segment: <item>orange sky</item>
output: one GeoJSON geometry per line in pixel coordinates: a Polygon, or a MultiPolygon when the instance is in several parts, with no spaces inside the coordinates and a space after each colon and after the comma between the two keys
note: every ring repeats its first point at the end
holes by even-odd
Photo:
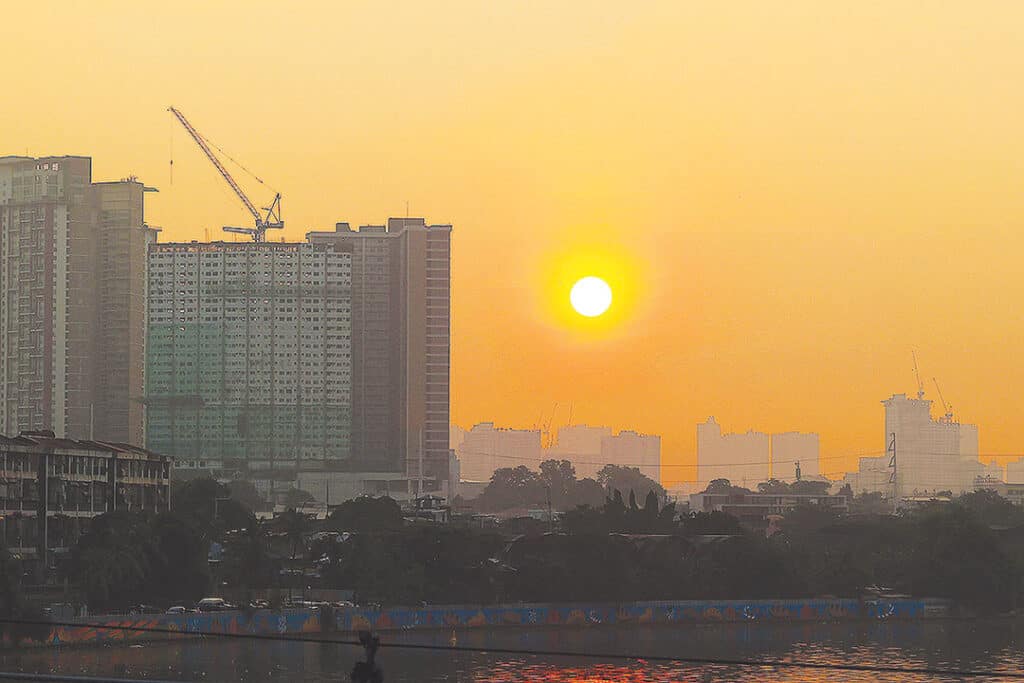
{"type": "MultiPolygon", "coordinates": [[[[363,224],[410,212],[454,225],[452,415],[459,425],[490,419],[508,426],[532,426],[558,402],[557,424],[573,404],[574,420],[661,433],[668,463],[693,463],[695,423],[713,413],[728,430],[819,430],[824,456],[882,450],[882,399],[896,391],[915,391],[909,350],[916,346],[929,393],[933,374],[962,419],[979,423],[983,453],[1021,451],[1023,281],[1018,272],[1024,202],[1024,54],[1018,37],[1024,10],[1018,3],[641,2],[598,10],[593,2],[322,2],[174,3],[21,3],[3,10],[0,153],[92,154],[97,180],[135,174],[162,191],[149,197],[148,220],[164,227],[164,239],[197,239],[227,223],[245,224],[246,213],[164,108],[173,103],[204,133],[283,193],[288,239],[342,220],[363,224]],[[590,323],[566,314],[567,283],[584,274],[604,275],[616,284],[616,303],[608,318],[590,323]],[[167,171],[173,134],[174,184],[167,171]]],[[[694,478],[690,467],[667,467],[666,481],[694,478]]],[[[829,460],[822,468],[834,472],[853,461],[829,460]]],[[[257,199],[267,196],[238,174],[257,199]]]]}

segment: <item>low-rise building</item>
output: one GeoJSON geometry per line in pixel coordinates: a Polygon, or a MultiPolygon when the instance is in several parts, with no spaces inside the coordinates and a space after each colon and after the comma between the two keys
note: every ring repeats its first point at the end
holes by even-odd
{"type": "Polygon", "coordinates": [[[41,556],[43,549],[58,550],[70,547],[88,529],[89,520],[103,513],[118,510],[159,512],[169,510],[171,459],[139,447],[118,443],[56,438],[52,431],[28,431],[14,437],[0,436],[0,539],[6,547],[19,554],[41,556]]]}
{"type": "Polygon", "coordinates": [[[752,526],[763,526],[771,515],[783,515],[795,508],[804,505],[819,505],[845,514],[848,510],[848,501],[846,495],[835,495],[812,493],[766,493],[734,491],[719,493],[704,492],[690,495],[690,509],[695,512],[725,512],[752,526]]]}

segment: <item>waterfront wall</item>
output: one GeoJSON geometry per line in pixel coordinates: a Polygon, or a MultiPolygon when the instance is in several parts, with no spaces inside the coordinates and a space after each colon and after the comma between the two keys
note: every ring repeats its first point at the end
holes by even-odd
{"type": "Polygon", "coordinates": [[[839,599],[825,600],[798,599],[792,600],[716,601],[676,601],[609,604],[530,604],[526,605],[393,607],[377,609],[359,608],[268,610],[130,617],[94,617],[83,620],[84,626],[55,626],[31,639],[23,634],[5,635],[4,646],[95,644],[188,637],[190,633],[289,634],[337,633],[347,636],[362,630],[461,629],[509,627],[589,626],[623,624],[671,624],[762,621],[769,622],[829,621],[867,619],[919,619],[946,616],[951,612],[949,603],[941,600],[903,599],[866,601],[839,599]],[[170,634],[103,629],[100,625],[168,630],[170,634]]]}

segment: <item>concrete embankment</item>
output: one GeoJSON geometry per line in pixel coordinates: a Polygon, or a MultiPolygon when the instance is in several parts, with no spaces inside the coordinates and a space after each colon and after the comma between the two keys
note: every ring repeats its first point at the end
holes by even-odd
{"type": "Polygon", "coordinates": [[[291,635],[330,633],[349,635],[362,630],[463,629],[515,626],[523,627],[592,626],[635,623],[646,624],[686,624],[714,622],[811,622],[868,619],[923,619],[949,616],[951,608],[949,601],[922,599],[884,599],[867,601],[840,599],[795,599],[791,600],[717,601],[677,601],[606,604],[525,604],[521,605],[394,607],[377,609],[347,608],[260,610],[130,617],[94,617],[81,620],[82,625],[50,626],[48,634],[36,632],[36,640],[16,634],[5,639],[4,646],[40,646],[70,644],[96,644],[189,637],[193,634],[208,633],[291,635]]]}

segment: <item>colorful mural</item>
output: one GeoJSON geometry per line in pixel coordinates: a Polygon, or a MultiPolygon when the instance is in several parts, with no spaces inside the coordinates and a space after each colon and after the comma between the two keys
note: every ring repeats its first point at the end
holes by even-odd
{"type": "Polygon", "coordinates": [[[577,604],[552,604],[488,606],[433,606],[414,608],[398,607],[378,609],[345,608],[322,611],[303,609],[275,611],[270,610],[134,617],[97,617],[87,620],[91,625],[54,627],[44,642],[19,641],[20,646],[94,643],[184,637],[191,633],[219,633],[292,634],[334,632],[349,634],[365,630],[381,631],[438,628],[465,628],[583,626],[610,624],[655,624],[762,621],[828,621],[866,619],[917,619],[947,616],[951,608],[946,601],[905,599],[860,601],[847,599],[813,600],[716,601],[686,601],[583,605],[577,604]],[[172,634],[102,629],[97,623],[114,626],[166,630],[172,634]]]}

